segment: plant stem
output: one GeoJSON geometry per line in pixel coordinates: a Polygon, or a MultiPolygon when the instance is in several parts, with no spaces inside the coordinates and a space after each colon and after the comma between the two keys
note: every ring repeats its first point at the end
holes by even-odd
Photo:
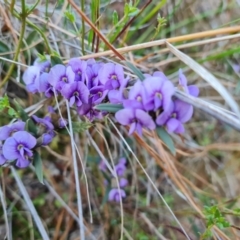
{"type": "MultiPolygon", "coordinates": [[[[85,55],[84,41],[85,33],[85,22],[83,17],[82,19],[82,43],[81,41],[82,49],[82,54],[85,55]]],[[[84,13],[84,1],[86,0],[81,0],[81,8],[84,13]]]]}
{"type": "MultiPolygon", "coordinates": [[[[26,25],[26,19],[27,15],[25,7],[25,0],[21,0],[22,8],[22,13],[20,14],[22,22],[20,34],[18,45],[17,45],[15,54],[13,60],[13,61],[17,61],[18,60],[18,56],[20,52],[21,47],[23,38],[24,38],[24,34],[26,25]]],[[[12,63],[5,77],[1,83],[0,82],[0,87],[1,89],[8,80],[12,73],[14,69],[15,65],[16,64],[12,63]]]]}

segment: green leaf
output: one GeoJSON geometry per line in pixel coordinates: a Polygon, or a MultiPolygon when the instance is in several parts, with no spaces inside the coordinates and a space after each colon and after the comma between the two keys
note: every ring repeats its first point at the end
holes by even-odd
{"type": "Polygon", "coordinates": [[[64,12],[65,17],[72,23],[76,22],[75,21],[75,15],[71,12],[68,10],[64,12]]]}
{"type": "Polygon", "coordinates": [[[132,62],[125,61],[125,63],[132,71],[139,79],[143,81],[145,78],[145,77],[142,72],[131,63],[132,62]]]}
{"type": "Polygon", "coordinates": [[[116,24],[117,26],[118,20],[118,14],[116,10],[113,12],[112,19],[114,27],[116,24]]]}
{"type": "Polygon", "coordinates": [[[11,51],[10,50],[8,46],[8,45],[1,41],[0,42],[0,53],[3,53],[11,51]]]}
{"type": "Polygon", "coordinates": [[[59,56],[53,55],[51,55],[50,60],[51,58],[51,63],[52,67],[58,64],[63,64],[63,63],[59,56]]]}
{"type": "Polygon", "coordinates": [[[6,94],[5,96],[0,98],[0,111],[2,111],[6,108],[9,108],[10,107],[9,102],[8,96],[6,94]]]}
{"type": "Polygon", "coordinates": [[[25,129],[27,132],[34,133],[32,134],[36,136],[37,134],[37,130],[36,126],[31,118],[29,118],[26,122],[25,127],[25,129]]]}
{"type": "Polygon", "coordinates": [[[34,42],[35,42],[35,39],[38,34],[39,33],[35,30],[31,32],[26,39],[27,44],[29,45],[34,42]]]}
{"type": "Polygon", "coordinates": [[[14,100],[14,104],[17,110],[17,112],[20,117],[23,121],[27,121],[28,117],[29,118],[27,114],[21,106],[16,100],[14,100]]]}
{"type": "Polygon", "coordinates": [[[73,132],[78,133],[84,132],[84,131],[89,129],[92,125],[91,123],[87,122],[72,122],[72,124],[73,132]]]}
{"type": "Polygon", "coordinates": [[[157,126],[156,131],[159,137],[166,145],[169,149],[172,154],[175,155],[176,152],[175,149],[174,143],[171,137],[164,128],[160,127],[158,127],[157,126]]]}
{"type": "Polygon", "coordinates": [[[35,151],[33,159],[33,164],[35,168],[35,171],[39,181],[40,182],[43,184],[44,184],[43,181],[43,173],[42,164],[42,160],[38,152],[36,151],[35,151]]]}
{"type": "Polygon", "coordinates": [[[120,110],[123,109],[123,105],[121,104],[116,104],[106,103],[102,103],[104,104],[99,104],[94,107],[94,108],[98,110],[105,111],[112,113],[115,113],[120,110]]]}
{"type": "Polygon", "coordinates": [[[13,108],[9,107],[8,112],[9,116],[14,117],[18,117],[18,114],[17,113],[13,108]]]}

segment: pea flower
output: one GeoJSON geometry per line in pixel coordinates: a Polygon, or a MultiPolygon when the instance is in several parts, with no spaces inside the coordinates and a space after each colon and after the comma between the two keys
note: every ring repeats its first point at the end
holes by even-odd
{"type": "Polygon", "coordinates": [[[19,131],[15,133],[4,142],[2,150],[3,152],[3,156],[8,160],[16,160],[16,164],[19,168],[23,168],[27,167],[30,163],[29,159],[33,156],[32,150],[35,146],[37,142],[36,138],[34,137],[29,133],[25,131],[19,131]]]}
{"type": "Polygon", "coordinates": [[[100,62],[101,63],[94,63],[90,65],[88,64],[86,71],[86,84],[89,90],[90,89],[94,87],[99,85],[99,79],[98,75],[99,71],[103,66],[104,64],[100,62]]]}
{"type": "Polygon", "coordinates": [[[54,96],[54,92],[53,88],[50,84],[48,80],[49,78],[49,73],[45,73],[45,72],[41,74],[39,81],[39,89],[38,89],[40,93],[44,93],[47,98],[49,98],[53,96],[54,96]]]}
{"type": "Polygon", "coordinates": [[[193,112],[193,106],[182,101],[178,100],[175,101],[170,104],[170,108],[164,111],[157,117],[156,122],[159,126],[165,125],[170,133],[173,132],[178,133],[182,133],[184,132],[184,128],[183,123],[185,123],[189,120],[191,119],[193,112]]]}
{"type": "Polygon", "coordinates": [[[106,96],[108,92],[108,90],[106,90],[104,86],[96,86],[90,89],[90,99],[93,104],[97,104],[101,103],[106,96]]]}
{"type": "Polygon", "coordinates": [[[129,134],[131,135],[135,130],[141,137],[142,133],[142,128],[145,127],[151,130],[155,129],[155,124],[151,117],[144,111],[140,109],[136,109],[126,108],[116,112],[115,117],[118,122],[123,125],[130,125],[129,134]]]}
{"type": "Polygon", "coordinates": [[[98,74],[99,80],[105,87],[107,89],[111,90],[120,88],[120,86],[126,86],[128,81],[128,79],[124,78],[124,74],[123,67],[120,65],[119,64],[107,63],[100,69],[98,74]]]}
{"type": "Polygon", "coordinates": [[[124,178],[121,178],[119,181],[119,186],[122,188],[126,187],[128,184],[128,180],[124,178]]]}
{"type": "Polygon", "coordinates": [[[2,150],[2,143],[0,143],[0,165],[3,165],[7,160],[4,156],[2,150]]]}
{"type": "Polygon", "coordinates": [[[44,132],[51,130],[54,130],[54,127],[52,123],[51,122],[51,118],[49,116],[43,117],[45,118],[40,118],[35,115],[32,115],[33,120],[37,123],[42,127],[44,132]]]}
{"type": "Polygon", "coordinates": [[[118,176],[120,176],[124,175],[124,174],[126,170],[126,162],[122,161],[119,161],[117,165],[115,165],[115,170],[118,176]]]}
{"type": "Polygon", "coordinates": [[[44,146],[45,146],[51,143],[53,139],[56,135],[54,132],[55,131],[49,131],[45,133],[42,135],[42,141],[41,145],[44,146]]]}
{"type": "Polygon", "coordinates": [[[49,71],[48,81],[57,91],[61,91],[61,89],[65,87],[67,84],[72,83],[74,82],[75,78],[75,74],[70,66],[67,67],[61,64],[57,64],[51,68],[50,73],[49,71]]]}
{"type": "Polygon", "coordinates": [[[85,116],[91,121],[95,120],[96,119],[101,119],[103,115],[103,113],[98,110],[94,109],[94,105],[91,103],[86,103],[88,104],[83,104],[79,107],[77,109],[78,114],[81,116],[85,116]]]}
{"type": "Polygon", "coordinates": [[[37,93],[38,91],[39,85],[40,71],[39,67],[35,66],[30,66],[24,73],[22,77],[23,80],[26,86],[27,90],[28,91],[32,93],[37,93]]]}
{"type": "Polygon", "coordinates": [[[85,81],[86,75],[87,62],[79,59],[77,58],[73,58],[69,60],[68,65],[69,66],[70,66],[75,74],[75,81],[85,81]]]}
{"type": "Polygon", "coordinates": [[[42,74],[42,72],[49,72],[51,65],[51,63],[49,59],[51,57],[47,56],[47,59],[43,61],[42,62],[40,58],[38,58],[34,61],[33,66],[39,67],[38,68],[42,74]]]}
{"type": "Polygon", "coordinates": [[[172,100],[171,99],[175,91],[174,85],[172,84],[162,72],[155,72],[154,76],[146,78],[143,82],[144,89],[146,92],[147,98],[146,96],[147,102],[145,105],[146,110],[153,110],[155,111],[161,107],[164,109],[168,108],[172,100]]]}
{"type": "Polygon", "coordinates": [[[120,202],[121,197],[122,198],[125,198],[126,196],[126,194],[124,190],[122,189],[114,188],[112,189],[111,189],[108,195],[108,200],[111,201],[120,202]]]}
{"type": "Polygon", "coordinates": [[[18,121],[14,123],[9,125],[4,126],[0,128],[0,140],[5,140],[9,137],[14,133],[19,131],[23,131],[25,127],[25,122],[19,121],[18,121]]]}
{"type": "Polygon", "coordinates": [[[191,85],[187,86],[187,80],[181,69],[179,71],[179,84],[187,94],[189,94],[195,97],[197,97],[199,94],[199,90],[197,86],[195,85],[191,85]]]}
{"type": "Polygon", "coordinates": [[[75,102],[78,107],[79,107],[84,103],[88,103],[89,91],[89,90],[83,82],[78,81],[67,85],[63,88],[61,92],[64,97],[69,100],[69,105],[72,106],[75,102]]]}

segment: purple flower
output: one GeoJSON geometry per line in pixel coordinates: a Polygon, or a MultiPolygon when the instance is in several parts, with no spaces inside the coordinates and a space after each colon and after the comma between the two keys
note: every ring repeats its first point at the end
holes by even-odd
{"type": "Polygon", "coordinates": [[[27,90],[32,93],[37,93],[38,91],[39,86],[40,70],[37,66],[30,66],[24,73],[22,79],[23,77],[23,80],[26,85],[27,90]]]}
{"type": "Polygon", "coordinates": [[[122,188],[126,187],[128,184],[128,180],[124,178],[121,178],[119,181],[119,186],[122,188]]]}
{"type": "Polygon", "coordinates": [[[33,120],[37,123],[44,128],[44,131],[49,131],[50,129],[50,131],[54,129],[54,127],[52,123],[51,122],[51,118],[47,116],[43,118],[40,118],[35,115],[32,115],[33,120]]]}
{"type": "Polygon", "coordinates": [[[42,137],[42,145],[45,146],[51,143],[53,139],[56,135],[54,132],[55,131],[48,131],[48,132],[43,134],[42,137]]]}
{"type": "Polygon", "coordinates": [[[8,160],[3,156],[2,147],[2,143],[0,143],[0,165],[2,165],[8,160]]]}
{"type": "Polygon", "coordinates": [[[119,189],[115,188],[113,189],[111,189],[109,193],[108,198],[109,201],[113,201],[120,202],[121,197],[122,198],[125,198],[126,196],[126,194],[124,190],[123,189],[119,189]]]}
{"type": "Polygon", "coordinates": [[[167,109],[169,106],[172,100],[171,99],[175,91],[175,89],[173,85],[162,72],[155,72],[154,77],[149,77],[144,80],[143,83],[145,91],[146,91],[147,97],[146,105],[145,106],[146,110],[153,110],[155,111],[161,107],[163,107],[163,109],[167,109]]]}
{"type": "Polygon", "coordinates": [[[19,131],[23,131],[25,127],[25,123],[26,122],[18,121],[14,123],[13,124],[4,126],[0,128],[0,140],[5,140],[9,137],[14,133],[19,131]]]}
{"type": "Polygon", "coordinates": [[[115,165],[115,170],[118,176],[122,176],[125,172],[126,168],[125,164],[121,163],[117,163],[119,164],[115,165]]]}
{"type": "Polygon", "coordinates": [[[108,90],[106,90],[104,86],[96,86],[90,89],[90,99],[93,104],[97,104],[101,103],[106,96],[108,92],[108,90]]]}
{"type": "Polygon", "coordinates": [[[137,131],[140,136],[142,135],[142,128],[145,127],[151,130],[155,129],[155,124],[151,117],[144,111],[140,109],[135,109],[125,108],[127,109],[118,110],[120,111],[116,112],[115,117],[118,122],[123,125],[130,125],[129,133],[130,135],[135,131],[137,131]]]}
{"type": "Polygon", "coordinates": [[[101,114],[103,113],[97,110],[93,108],[95,107],[90,103],[86,103],[88,104],[83,104],[82,106],[77,109],[79,115],[82,116],[84,115],[85,116],[91,121],[95,120],[96,119],[101,119],[103,115],[101,114]]]}
{"type": "Polygon", "coordinates": [[[51,68],[50,73],[49,71],[48,81],[56,90],[61,91],[61,89],[70,83],[73,83],[75,79],[75,74],[70,66],[67,67],[61,64],[57,64],[51,68]]]}
{"type": "Polygon", "coordinates": [[[51,63],[49,59],[51,57],[47,56],[47,60],[43,61],[40,60],[40,58],[38,58],[34,61],[33,66],[35,66],[39,68],[40,72],[49,72],[51,65],[51,63]]]}
{"type": "Polygon", "coordinates": [[[191,85],[187,86],[187,80],[184,74],[183,75],[181,68],[179,71],[179,85],[183,88],[184,92],[185,92],[195,97],[197,97],[199,94],[199,90],[197,86],[195,85],[191,85]]]}
{"type": "Polygon", "coordinates": [[[89,89],[93,88],[94,87],[99,85],[99,80],[98,75],[99,71],[103,66],[105,64],[101,63],[94,63],[92,64],[87,66],[86,73],[86,84],[89,89]]]}
{"type": "Polygon", "coordinates": [[[168,109],[164,111],[157,117],[156,122],[158,125],[163,126],[161,125],[166,125],[167,129],[169,132],[182,133],[184,132],[184,128],[183,123],[184,123],[191,119],[193,112],[193,106],[179,100],[173,101],[170,105],[169,109],[168,109]]]}
{"type": "Polygon", "coordinates": [[[123,102],[123,106],[126,108],[143,109],[143,110],[145,109],[144,105],[146,101],[146,93],[144,87],[143,82],[139,81],[137,81],[131,88],[128,95],[128,100],[124,100],[123,102]]]}
{"type": "Polygon", "coordinates": [[[40,75],[39,86],[39,93],[44,92],[46,97],[49,98],[53,96],[54,96],[54,92],[53,88],[48,81],[49,79],[49,73],[45,73],[45,72],[40,75]]]}
{"type": "Polygon", "coordinates": [[[99,71],[99,75],[98,73],[99,80],[104,86],[105,84],[105,88],[110,90],[115,89],[117,89],[124,85],[124,87],[127,85],[128,79],[125,79],[124,76],[124,72],[122,66],[118,64],[108,63],[107,62],[99,71]]]}
{"type": "Polygon", "coordinates": [[[59,128],[65,128],[67,126],[68,122],[68,120],[63,118],[59,118],[58,122],[59,128]]]}
{"type": "Polygon", "coordinates": [[[75,102],[78,107],[79,107],[84,103],[88,103],[89,91],[89,90],[83,82],[78,81],[67,85],[63,88],[61,92],[64,97],[69,100],[69,105],[72,106],[75,102]]]}
{"type": "Polygon", "coordinates": [[[111,104],[112,103],[123,103],[121,102],[126,101],[123,93],[123,89],[120,88],[119,90],[110,90],[108,93],[108,98],[111,104]]]}
{"type": "Polygon", "coordinates": [[[77,58],[73,58],[69,60],[68,65],[69,66],[70,66],[75,74],[75,81],[83,81],[84,83],[86,76],[85,76],[86,74],[87,62],[83,60],[81,60],[77,58]]]}
{"type": "Polygon", "coordinates": [[[119,159],[119,163],[122,164],[126,165],[127,161],[126,158],[123,157],[119,159]]]}
{"type": "Polygon", "coordinates": [[[32,150],[30,149],[34,148],[37,142],[36,138],[32,136],[32,135],[25,131],[20,131],[15,133],[5,141],[2,149],[3,153],[3,156],[8,160],[17,160],[16,164],[19,168],[23,168],[28,166],[30,163],[29,159],[33,156],[32,150]]]}

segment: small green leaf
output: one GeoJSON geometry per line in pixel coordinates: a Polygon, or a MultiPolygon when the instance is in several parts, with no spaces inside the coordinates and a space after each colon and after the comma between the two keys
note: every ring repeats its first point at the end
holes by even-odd
{"type": "Polygon", "coordinates": [[[31,118],[29,118],[26,122],[25,127],[25,129],[27,132],[34,133],[32,134],[36,136],[37,134],[37,130],[36,126],[31,118]]]}
{"type": "Polygon", "coordinates": [[[64,12],[65,17],[72,23],[76,22],[75,21],[75,15],[71,12],[68,10],[64,12]]]}
{"type": "Polygon", "coordinates": [[[17,110],[17,112],[20,117],[23,121],[27,121],[28,117],[29,118],[27,114],[21,106],[16,100],[14,100],[14,104],[17,110]]]}
{"type": "Polygon", "coordinates": [[[58,64],[63,64],[63,63],[59,56],[58,56],[54,54],[53,55],[52,54],[50,58],[51,60],[51,65],[52,67],[58,64]]]}
{"type": "Polygon", "coordinates": [[[87,122],[72,122],[72,124],[73,132],[78,133],[84,132],[84,131],[89,129],[92,125],[91,123],[87,122]]]}
{"type": "Polygon", "coordinates": [[[40,182],[43,184],[44,184],[43,181],[43,173],[42,164],[42,160],[38,152],[36,151],[35,151],[33,159],[33,164],[35,168],[35,171],[39,181],[40,182]]]}
{"type": "Polygon", "coordinates": [[[14,117],[18,117],[18,116],[17,112],[12,108],[10,107],[9,106],[8,111],[9,116],[14,117]]]}
{"type": "Polygon", "coordinates": [[[115,113],[120,110],[124,108],[123,107],[122,104],[116,104],[106,103],[102,103],[104,104],[99,104],[94,107],[94,108],[98,110],[105,111],[112,113],[115,113]]]}
{"type": "Polygon", "coordinates": [[[31,32],[26,39],[26,43],[29,45],[34,42],[35,42],[35,39],[38,34],[39,33],[35,30],[31,32]]]}
{"type": "Polygon", "coordinates": [[[4,110],[5,108],[9,108],[10,107],[9,102],[8,96],[6,94],[5,96],[0,98],[0,111],[4,110]]]}
{"type": "Polygon", "coordinates": [[[116,10],[113,12],[112,19],[114,27],[116,24],[117,26],[118,20],[118,14],[116,10]]]}
{"type": "Polygon", "coordinates": [[[8,45],[1,41],[0,42],[0,53],[3,53],[11,51],[10,50],[8,46],[8,45]]]}
{"type": "Polygon", "coordinates": [[[145,77],[142,72],[131,63],[132,62],[125,61],[125,63],[132,71],[139,79],[143,81],[145,78],[145,77]]]}
{"type": "Polygon", "coordinates": [[[174,143],[171,137],[164,128],[160,127],[158,127],[157,126],[156,131],[159,137],[166,145],[169,149],[172,154],[175,155],[175,148],[174,143]]]}

